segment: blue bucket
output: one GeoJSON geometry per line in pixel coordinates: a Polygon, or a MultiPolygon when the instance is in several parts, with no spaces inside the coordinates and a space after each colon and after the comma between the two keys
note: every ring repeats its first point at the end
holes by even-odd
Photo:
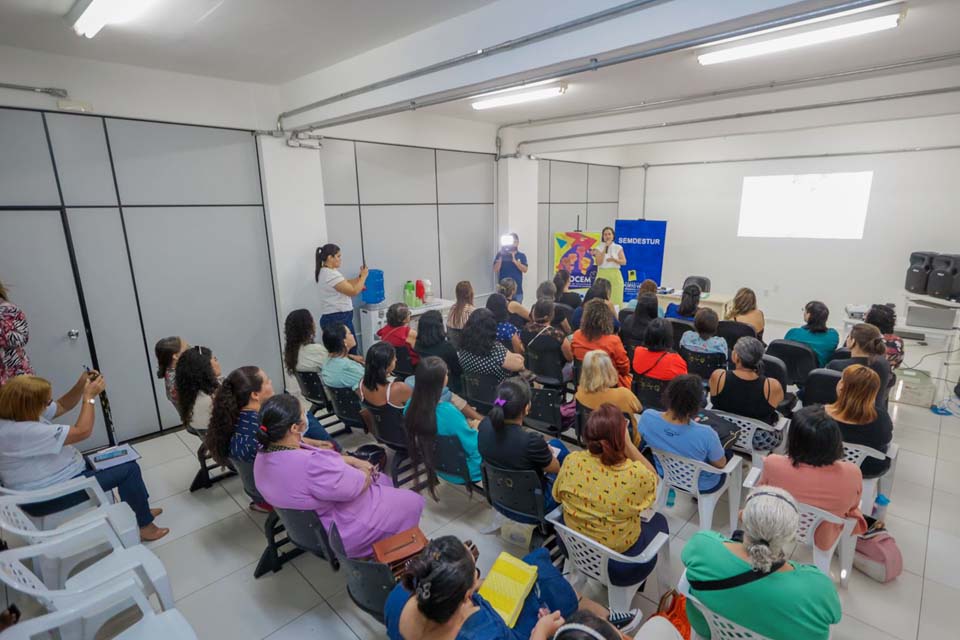
{"type": "Polygon", "coordinates": [[[378,304],[385,300],[384,283],[383,271],[378,269],[370,269],[365,283],[365,287],[361,294],[361,299],[363,303],[371,305],[378,304]]]}

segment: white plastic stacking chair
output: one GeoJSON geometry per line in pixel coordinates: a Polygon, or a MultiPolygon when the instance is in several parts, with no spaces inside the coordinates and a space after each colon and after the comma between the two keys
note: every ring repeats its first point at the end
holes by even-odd
{"type": "Polygon", "coordinates": [[[102,620],[100,614],[103,610],[126,609],[132,607],[138,608],[141,616],[139,620],[113,638],[117,640],[198,640],[195,632],[181,613],[174,608],[157,614],[147,598],[132,579],[121,579],[91,592],[80,599],[72,606],[21,622],[0,634],[0,640],[36,640],[49,638],[52,631],[69,632],[79,627],[92,637],[100,630],[106,620],[102,620]]]}
{"type": "Polygon", "coordinates": [[[639,556],[628,556],[618,553],[564,525],[562,521],[562,505],[547,515],[547,520],[553,525],[567,552],[565,563],[565,573],[576,574],[595,580],[606,586],[608,591],[608,608],[614,611],[625,612],[630,610],[633,598],[643,582],[628,586],[615,586],[610,583],[608,572],[609,560],[632,564],[645,564],[656,558],[657,562],[656,569],[659,587],[662,592],[670,582],[669,534],[659,532],[639,556]]]}
{"type": "Polygon", "coordinates": [[[709,464],[684,457],[658,449],[652,449],[664,473],[663,481],[658,484],[655,511],[662,512],[665,507],[668,491],[672,488],[697,498],[700,526],[700,530],[710,530],[712,526],[714,510],[723,492],[728,491],[730,536],[736,527],[740,505],[740,493],[742,478],[742,458],[734,454],[724,468],[719,469],[709,464]],[[702,473],[710,473],[724,476],[718,489],[710,493],[701,493],[699,489],[699,478],[702,473]]]}
{"type": "MultiPolygon", "coordinates": [[[[124,547],[131,547],[140,544],[139,530],[133,510],[126,503],[105,504],[75,512],[76,516],[56,526],[44,527],[53,523],[52,519],[33,519],[23,510],[23,506],[43,502],[95,487],[103,495],[95,478],[79,478],[49,488],[33,491],[0,495],[0,529],[6,534],[11,534],[28,544],[37,544],[69,533],[73,530],[92,522],[105,522],[113,531],[124,547]]],[[[70,574],[79,564],[96,556],[110,551],[111,546],[105,542],[98,547],[78,549],[76,553],[54,558],[39,558],[36,565],[37,571],[48,588],[57,589],[63,587],[70,574]]],[[[100,496],[92,499],[100,501],[100,496]]]]}
{"type": "MultiPolygon", "coordinates": [[[[661,616],[655,616],[648,619],[637,632],[633,636],[634,640],[684,640],[683,637],[675,627],[665,618],[661,616]]],[[[0,640],[3,640],[1,636],[0,640]]]]}
{"type": "Polygon", "coordinates": [[[753,440],[757,430],[780,434],[781,442],[785,436],[784,428],[790,421],[781,417],[776,425],[771,425],[763,421],[726,412],[711,409],[711,412],[737,425],[740,429],[736,441],[729,447],[751,456],[753,467],[762,467],[763,460],[771,451],[756,451],[753,446],[753,440]]]}
{"type": "MultiPolygon", "coordinates": [[[[164,610],[175,607],[169,579],[161,561],[151,552],[141,545],[125,549],[109,526],[101,521],[82,526],[60,537],[35,545],[0,552],[0,581],[11,589],[36,599],[49,611],[62,611],[78,604],[92,590],[119,579],[130,578],[147,595],[156,594],[164,610]],[[63,589],[49,589],[27,565],[27,561],[33,561],[44,555],[55,557],[64,553],[72,554],[85,545],[89,548],[99,547],[106,540],[113,548],[109,554],[69,578],[63,589]]],[[[77,623],[60,630],[62,640],[94,640],[90,629],[97,629],[107,620],[123,610],[124,606],[117,605],[105,609],[88,624],[77,623]]]]}
{"type": "MultiPolygon", "coordinates": [[[[694,605],[703,616],[709,628],[712,640],[771,640],[766,637],[748,629],[712,611],[705,606],[695,597],[690,594],[690,586],[684,570],[676,589],[687,598],[687,607],[694,605]]],[[[692,630],[692,638],[702,638],[696,632],[692,630]]]]}
{"type": "Polygon", "coordinates": [[[899,448],[896,443],[891,442],[886,453],[861,445],[843,442],[843,460],[850,462],[859,467],[867,457],[882,460],[889,458],[891,462],[889,469],[882,477],[863,479],[863,489],[861,501],[861,511],[868,516],[872,513],[877,495],[879,482],[882,478],[885,486],[892,486],[896,468],[897,457],[899,448]]]}
{"type": "MultiPolygon", "coordinates": [[[[87,493],[87,499],[83,502],[48,515],[38,517],[30,516],[36,523],[39,529],[44,530],[54,528],[88,510],[112,505],[118,502],[112,492],[108,493],[103,490],[94,477],[79,477],[39,491],[45,491],[64,488],[64,496],[74,492],[83,491],[87,493]]],[[[31,495],[34,491],[27,490],[18,490],[0,487],[0,496],[17,495],[31,495]]]]}

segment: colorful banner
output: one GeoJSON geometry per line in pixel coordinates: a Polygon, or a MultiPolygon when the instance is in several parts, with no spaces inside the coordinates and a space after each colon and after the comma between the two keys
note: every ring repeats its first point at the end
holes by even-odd
{"type": "Polygon", "coordinates": [[[615,221],[615,242],[622,245],[627,264],[621,267],[624,283],[624,301],[637,298],[640,283],[646,279],[652,279],[659,285],[661,284],[666,228],[666,221],[632,220],[619,220],[615,221]]]}
{"type": "Polygon", "coordinates": [[[554,273],[561,268],[565,269],[571,273],[570,290],[584,290],[589,288],[596,277],[597,269],[591,249],[600,242],[600,233],[590,232],[569,231],[556,233],[554,240],[554,273]]]}

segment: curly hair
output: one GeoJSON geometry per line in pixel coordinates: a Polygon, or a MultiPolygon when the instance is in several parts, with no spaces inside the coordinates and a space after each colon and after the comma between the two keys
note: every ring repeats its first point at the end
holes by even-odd
{"type": "Polygon", "coordinates": [[[205,438],[205,443],[212,457],[218,464],[226,465],[229,457],[229,445],[242,409],[249,403],[251,394],[260,390],[263,384],[263,379],[257,366],[245,366],[232,371],[220,386],[214,398],[211,416],[205,438]]]}
{"type": "Polygon", "coordinates": [[[614,319],[612,313],[604,300],[594,298],[584,304],[584,309],[581,321],[580,330],[583,335],[590,341],[596,340],[605,335],[609,335],[614,333],[614,319]]]}
{"type": "Polygon", "coordinates": [[[496,341],[497,322],[492,312],[485,308],[478,308],[470,315],[463,329],[461,347],[465,351],[480,356],[489,355],[496,341]]]}
{"type": "Polygon", "coordinates": [[[288,314],[284,327],[284,361],[287,371],[291,374],[295,374],[300,348],[305,345],[313,343],[316,332],[314,318],[308,309],[297,309],[288,314]]]}
{"type": "Polygon", "coordinates": [[[177,393],[177,407],[182,421],[185,426],[191,426],[193,409],[197,396],[202,392],[212,396],[218,388],[219,382],[212,366],[213,353],[208,347],[198,345],[189,349],[182,354],[177,362],[175,372],[175,386],[177,393]]]}

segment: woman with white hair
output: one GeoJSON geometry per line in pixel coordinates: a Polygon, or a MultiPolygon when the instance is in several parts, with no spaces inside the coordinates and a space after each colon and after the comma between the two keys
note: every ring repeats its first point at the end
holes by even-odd
{"type": "MultiPolygon", "coordinates": [[[[762,486],[752,491],[740,513],[743,530],[735,532],[732,541],[713,531],[698,531],[687,544],[681,553],[691,594],[712,611],[771,640],[811,640],[828,638],[830,627],[841,620],[841,605],[831,578],[815,567],[786,560],[793,549],[799,524],[799,512],[796,501],[786,490],[770,486],[762,486]]],[[[710,638],[708,625],[696,606],[688,604],[687,614],[694,631],[703,638],[710,638]]]]}

